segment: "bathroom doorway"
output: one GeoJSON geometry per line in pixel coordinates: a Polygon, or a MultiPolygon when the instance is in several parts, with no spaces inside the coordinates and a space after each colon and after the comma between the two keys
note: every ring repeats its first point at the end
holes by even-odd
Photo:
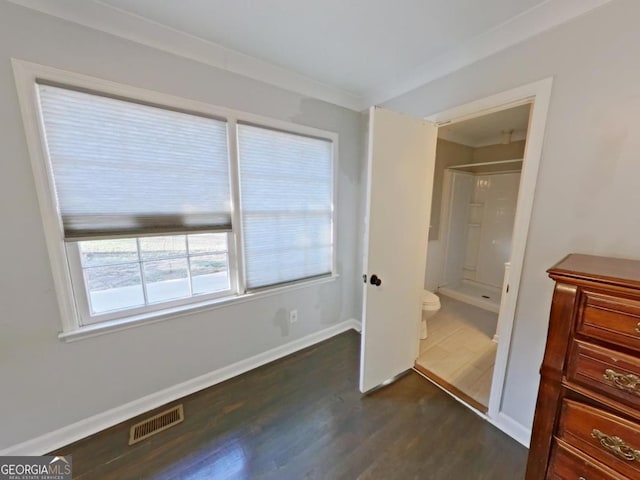
{"type": "Polygon", "coordinates": [[[419,352],[415,365],[415,369],[483,414],[488,412],[495,363],[499,340],[498,323],[502,293],[507,287],[515,221],[523,162],[525,155],[532,103],[525,103],[439,127],[437,141],[428,253],[425,275],[425,288],[422,335],[419,352]],[[432,292],[438,296],[440,309],[435,303],[432,292]]]}
{"type": "MultiPolygon", "coordinates": [[[[364,224],[362,319],[362,331],[360,365],[360,391],[366,394],[383,387],[413,368],[420,352],[421,298],[426,306],[432,306],[425,294],[424,274],[434,271],[434,256],[442,258],[442,243],[439,250],[428,237],[438,130],[461,122],[525,104],[530,104],[530,115],[513,229],[509,278],[504,281],[501,292],[497,331],[498,340],[487,414],[474,410],[504,432],[523,443],[528,442],[528,434],[517,426],[501,409],[510,345],[532,211],[553,80],[547,78],[486,97],[422,118],[399,113],[380,107],[369,108],[368,150],[364,224]]],[[[439,280],[440,272],[434,276],[439,280]]]]}

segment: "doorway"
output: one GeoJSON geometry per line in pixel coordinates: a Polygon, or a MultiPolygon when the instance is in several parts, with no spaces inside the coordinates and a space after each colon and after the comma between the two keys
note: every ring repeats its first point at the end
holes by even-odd
{"type": "Polygon", "coordinates": [[[548,78],[478,100],[423,118],[412,117],[373,106],[369,112],[367,186],[364,223],[362,336],[360,371],[360,391],[367,393],[386,384],[414,366],[420,348],[421,302],[424,292],[424,276],[429,246],[428,237],[437,136],[438,129],[448,125],[527,103],[532,105],[513,230],[510,269],[501,293],[497,330],[498,341],[487,415],[478,412],[497,427],[527,446],[530,433],[514,423],[501,409],[503,390],[509,356],[509,348],[518,295],[536,183],[551,93],[552,79],[548,78]]]}
{"type": "Polygon", "coordinates": [[[423,325],[419,353],[415,363],[415,369],[481,412],[487,413],[499,336],[497,330],[503,285],[509,263],[522,167],[525,154],[531,104],[525,103],[440,127],[438,132],[429,236],[429,251],[425,274],[425,295],[432,299],[434,291],[439,298],[440,309],[436,310],[432,304],[425,304],[422,314],[423,325]]]}

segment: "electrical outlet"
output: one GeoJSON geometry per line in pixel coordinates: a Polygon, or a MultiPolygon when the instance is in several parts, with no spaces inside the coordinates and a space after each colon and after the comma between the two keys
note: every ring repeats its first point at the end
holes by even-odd
{"type": "Polygon", "coordinates": [[[298,318],[298,311],[296,310],[290,310],[289,315],[289,323],[292,324],[297,322],[298,318]]]}

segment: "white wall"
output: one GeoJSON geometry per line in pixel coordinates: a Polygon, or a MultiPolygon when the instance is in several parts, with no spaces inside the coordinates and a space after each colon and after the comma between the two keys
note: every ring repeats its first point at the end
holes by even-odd
{"type": "Polygon", "coordinates": [[[461,284],[463,277],[463,269],[465,265],[469,231],[469,214],[475,183],[475,176],[466,173],[451,171],[451,182],[450,197],[446,199],[450,208],[447,221],[446,244],[443,248],[446,253],[439,286],[455,286],[461,284]]]}
{"type": "Polygon", "coordinates": [[[553,75],[554,82],[543,152],[515,322],[504,395],[503,411],[527,428],[531,426],[539,379],[539,368],[545,345],[553,283],[544,271],[569,252],[578,252],[640,259],[640,218],[637,211],[640,200],[640,66],[634,53],[640,43],[640,3],[636,0],[616,0],[584,16],[388,102],[386,107],[416,115],[426,115],[553,75]]]}
{"type": "Polygon", "coordinates": [[[340,321],[360,317],[360,306],[359,235],[363,118],[355,112],[301,96],[271,86],[27,10],[0,0],[0,144],[3,150],[0,165],[0,266],[0,411],[4,412],[0,432],[0,449],[31,438],[321,330],[340,321]],[[60,321],[10,61],[13,57],[90,75],[332,131],[339,132],[338,239],[338,270],[341,276],[335,282],[284,293],[249,302],[66,344],[57,339],[60,321]],[[286,323],[286,310],[293,308],[299,311],[299,322],[290,328],[286,323]]]}
{"type": "Polygon", "coordinates": [[[475,179],[473,202],[482,204],[482,207],[478,207],[478,214],[481,218],[478,243],[474,245],[476,258],[473,264],[476,268],[474,280],[501,289],[504,281],[504,264],[510,260],[513,231],[520,178],[520,173],[477,175],[475,179]]]}

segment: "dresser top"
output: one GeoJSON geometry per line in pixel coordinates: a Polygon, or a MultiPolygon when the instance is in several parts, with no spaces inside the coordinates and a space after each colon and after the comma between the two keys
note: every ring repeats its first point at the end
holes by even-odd
{"type": "Polygon", "coordinates": [[[598,281],[623,286],[635,288],[640,288],[640,261],[617,258],[606,257],[578,254],[570,254],[550,269],[548,271],[551,277],[555,278],[559,276],[587,280],[598,281]]]}

